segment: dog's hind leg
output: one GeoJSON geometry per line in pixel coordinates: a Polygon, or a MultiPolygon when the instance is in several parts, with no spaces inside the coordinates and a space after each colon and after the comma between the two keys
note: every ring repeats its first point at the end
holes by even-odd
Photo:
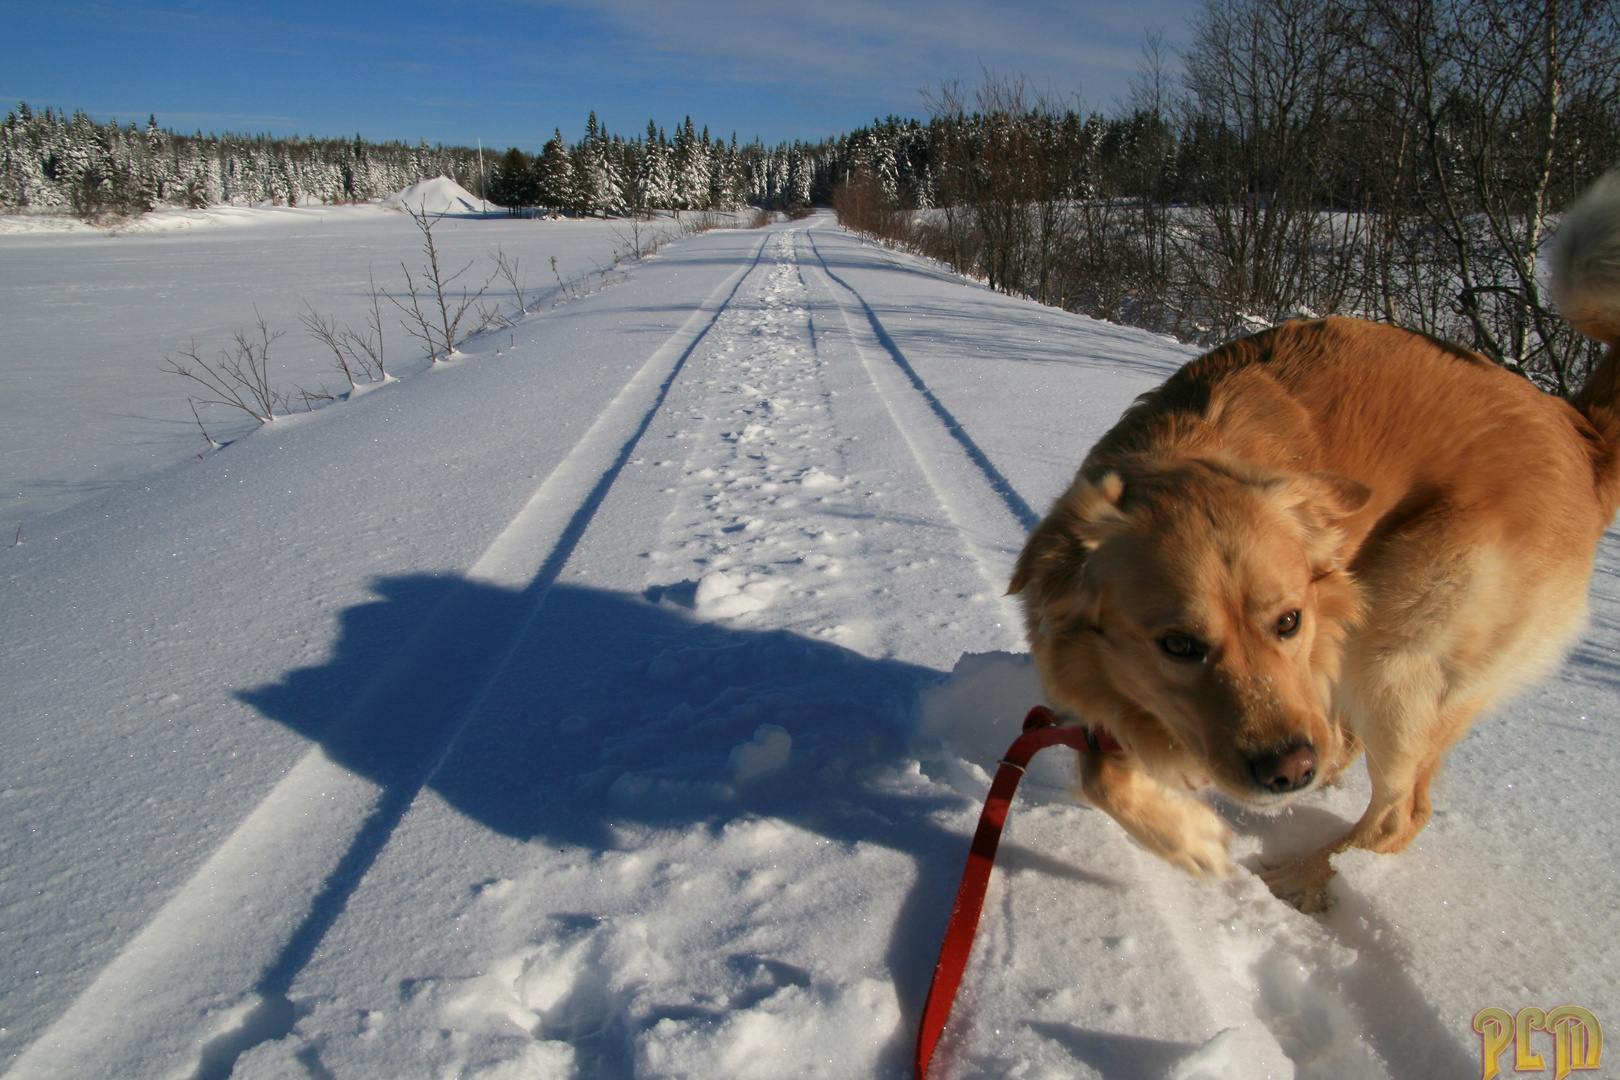
{"type": "Polygon", "coordinates": [[[1405,849],[1428,822],[1433,812],[1428,789],[1446,751],[1468,728],[1489,697],[1478,693],[1459,698],[1448,692],[1446,669],[1440,657],[1415,651],[1384,657],[1376,667],[1376,686],[1361,682],[1366,701],[1355,724],[1364,744],[1372,794],[1364,816],[1333,850],[1355,847],[1391,854],[1405,849]]]}

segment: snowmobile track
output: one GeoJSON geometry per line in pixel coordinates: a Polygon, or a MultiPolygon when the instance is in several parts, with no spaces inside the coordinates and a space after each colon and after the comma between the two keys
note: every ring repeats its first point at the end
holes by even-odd
{"type": "MultiPolygon", "coordinates": [[[[953,526],[958,530],[986,582],[999,594],[1010,578],[1013,559],[1024,536],[1040,518],[919,375],[873,309],[855,288],[834,272],[811,231],[805,232],[828,293],[838,306],[845,327],[878,394],[953,526]]],[[[1008,609],[1008,626],[1021,625],[1009,601],[1002,601],[1008,609]]]]}

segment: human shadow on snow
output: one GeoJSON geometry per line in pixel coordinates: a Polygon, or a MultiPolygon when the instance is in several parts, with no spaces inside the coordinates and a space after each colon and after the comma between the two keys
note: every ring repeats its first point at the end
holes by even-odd
{"type": "MultiPolygon", "coordinates": [[[[887,1053],[886,1071],[902,1070],[969,840],[932,820],[936,810],[965,806],[961,796],[870,781],[909,760],[905,744],[919,692],[944,678],[933,669],[859,653],[784,631],[737,630],[699,621],[685,610],[695,599],[678,585],[636,596],[571,585],[513,591],[453,578],[419,575],[376,581],[376,599],[347,609],[331,660],[238,695],[262,713],[318,743],[333,761],[381,786],[379,804],[257,990],[268,1000],[281,1002],[421,789],[426,785],[465,816],[504,836],[603,851],[615,847],[614,827],[632,824],[677,828],[759,815],[777,816],[841,844],[874,843],[908,854],[919,868],[899,911],[886,956],[907,1022],[887,1053]],[[756,777],[743,765],[762,723],[784,728],[793,741],[786,765],[756,777]]],[[[1022,867],[1108,887],[1117,883],[1037,852],[1007,843],[1004,853],[1022,867]]],[[[233,1047],[208,1074],[224,1075],[243,1048],[233,1047]]]]}
{"type": "MultiPolygon", "coordinates": [[[[902,1073],[965,856],[969,837],[938,825],[937,811],[966,809],[967,800],[938,786],[893,783],[911,760],[908,740],[919,694],[945,677],[937,670],[860,653],[788,632],[727,628],[692,617],[697,587],[688,581],[631,595],[563,583],[514,591],[447,576],[413,575],[375,581],[375,599],[345,610],[331,659],[238,695],[244,702],[319,744],[332,761],[380,785],[380,800],[298,928],[256,986],[267,1012],[216,1048],[196,1077],[228,1076],[237,1056],[258,1042],[285,1035],[296,1018],[291,987],[424,786],[467,817],[500,835],[603,853],[618,846],[617,827],[690,828],[758,816],[778,817],[842,845],[878,844],[909,856],[917,871],[898,910],[883,961],[894,978],[903,1020],[884,1056],[883,1074],[902,1073]],[[782,727],[793,741],[785,764],[750,778],[745,762],[764,724],[782,727]]],[[[1460,1050],[1415,984],[1388,975],[1403,968],[1399,931],[1385,927],[1350,942],[1367,960],[1341,975],[1335,992],[1365,1015],[1369,1038],[1388,1059],[1399,1060],[1419,1031],[1449,1068],[1460,1050]]],[[[1151,1075],[1186,1046],[1100,1035],[1075,1016],[1075,1026],[1042,1031],[1106,1076],[1151,1075]]],[[[1002,843],[1001,865],[1113,890],[1124,887],[1102,867],[1084,868],[1013,842],[1002,843]]],[[[1334,831],[1344,823],[1298,808],[1288,833],[1334,831]]],[[[608,1051],[586,1075],[627,1075],[628,1045],[608,1051]]],[[[1230,823],[1275,845],[1268,829],[1247,819],[1230,823]]]]}

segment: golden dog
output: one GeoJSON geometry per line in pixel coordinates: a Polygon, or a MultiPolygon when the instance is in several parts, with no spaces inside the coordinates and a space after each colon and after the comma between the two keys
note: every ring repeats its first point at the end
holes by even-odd
{"type": "Polygon", "coordinates": [[[1555,296],[1576,328],[1611,345],[1581,393],[1566,403],[1466,349],[1405,330],[1343,318],[1289,323],[1209,352],[1139,399],[1089,453],[1072,485],[1026,541],[1008,592],[1022,595],[1031,649],[1048,698],[1059,710],[1116,736],[1123,753],[1081,755],[1080,791],[1146,847],[1200,877],[1230,872],[1225,824],[1189,791],[1210,785],[1245,804],[1276,805],[1329,780],[1365,750],[1373,790],[1369,807],[1348,834],[1303,859],[1265,872],[1273,893],[1309,911],[1326,907],[1330,856],[1353,846],[1386,853],[1404,850],[1431,817],[1429,786],[1444,754],[1483,709],[1557,662],[1582,625],[1595,549],[1620,500],[1620,180],[1610,175],[1567,215],[1555,249],[1555,296]]]}

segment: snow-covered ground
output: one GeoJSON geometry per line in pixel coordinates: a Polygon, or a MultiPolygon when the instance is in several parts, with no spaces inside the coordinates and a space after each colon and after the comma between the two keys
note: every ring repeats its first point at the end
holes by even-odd
{"type": "MultiPolygon", "coordinates": [[[[622,285],[536,313],[449,362],[29,520],[0,585],[0,1051],[9,1077],[900,1077],[988,773],[1035,694],[1004,582],[1025,530],[1122,407],[1189,356],[1175,342],[1002,297],[816,220],[692,237],[633,267],[622,285]]],[[[1434,822],[1402,856],[1343,856],[1334,912],[1314,919],[1277,903],[1251,873],[1202,886],[1137,849],[1109,819],[1067,797],[1063,749],[1042,755],[1015,804],[974,956],[936,1067],[943,1078],[1477,1077],[1479,1008],[1572,1005],[1620,1018],[1620,784],[1615,783],[1619,546],[1602,548],[1591,631],[1555,680],[1479,726],[1453,753],[1434,822]]],[[[231,325],[189,235],[115,275],[103,254],[128,238],[33,237],[20,268],[5,243],[3,317],[61,356],[127,332],[104,305],[36,312],[28,276],[101,281],[100,292],[197,289],[196,320],[231,325]]],[[[96,436],[121,406],[111,376],[85,379],[55,423],[6,398],[3,437],[40,463],[96,436]],[[13,412],[43,425],[28,439],[11,431],[13,412]]],[[[1228,811],[1244,864],[1340,831],[1365,803],[1361,779],[1269,820],[1228,811]]],[[[265,236],[262,265],[237,279],[287,300],[354,276],[327,266],[377,233],[358,223],[335,245],[265,236]]],[[[465,223],[469,252],[539,223],[465,223]]]]}
{"type": "MultiPolygon", "coordinates": [[[[38,517],[190,457],[207,447],[186,402],[194,387],[159,368],[193,340],[211,360],[260,315],[281,338],[270,349],[276,382],[346,391],[347,383],[298,320],[308,305],[326,317],[360,329],[370,305],[368,271],[381,288],[400,295],[404,264],[420,279],[422,236],[407,214],[380,204],[340,207],[218,208],[150,214],[119,230],[6,231],[4,227],[62,223],[73,219],[0,218],[0,531],[10,540],[20,525],[26,539],[38,517]]],[[[530,290],[525,302],[547,307],[558,294],[558,276],[570,283],[612,263],[624,226],[611,221],[553,221],[447,216],[433,229],[448,271],[474,262],[465,279],[481,285],[495,267],[488,254],[497,250],[516,260],[530,290]]],[[[401,372],[415,369],[420,353],[385,304],[387,358],[401,372]]],[[[224,442],[256,426],[246,414],[202,410],[211,435],[224,442]]],[[[510,311],[516,306],[505,281],[490,285],[490,302],[510,311]]]]}

